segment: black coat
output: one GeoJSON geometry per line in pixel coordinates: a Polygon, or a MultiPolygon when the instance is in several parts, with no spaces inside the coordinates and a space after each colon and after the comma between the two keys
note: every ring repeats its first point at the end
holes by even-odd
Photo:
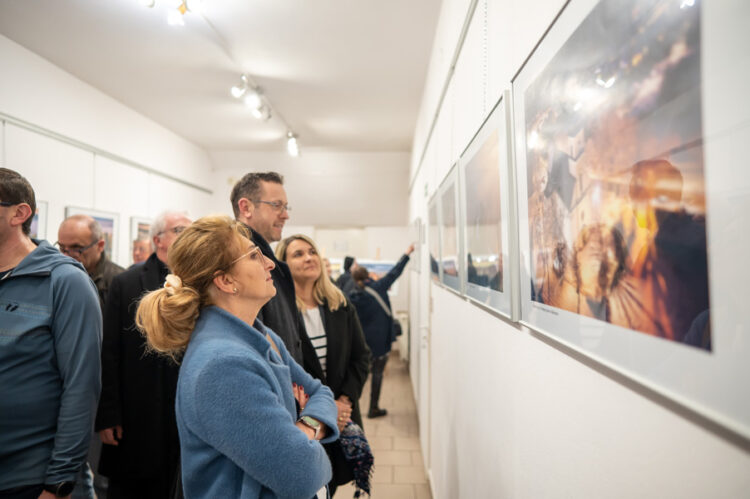
{"type": "Polygon", "coordinates": [[[179,366],[168,358],[146,351],[146,340],[135,327],[134,320],[139,300],[144,293],[160,288],[163,284],[167,269],[153,253],[143,264],[129,269],[112,280],[103,315],[104,319],[102,355],[102,391],[96,421],[96,431],[120,425],[123,429],[123,436],[118,446],[104,445],[98,471],[109,478],[132,483],[158,478],[172,484],[179,460],[179,446],[174,407],[179,366]]]}
{"type": "Polygon", "coordinates": [[[293,279],[286,263],[277,260],[269,244],[259,233],[248,227],[251,232],[253,242],[259,247],[264,256],[273,261],[275,266],[271,274],[276,291],[276,295],[259,311],[258,318],[282,339],[290,354],[309,374],[318,379],[323,379],[323,371],[313,346],[306,332],[303,319],[296,304],[296,297],[293,279]]]}
{"type": "Polygon", "coordinates": [[[347,302],[335,311],[331,311],[327,305],[321,306],[323,323],[326,334],[327,348],[326,362],[327,366],[324,382],[332,391],[335,399],[344,394],[353,402],[351,417],[354,422],[362,427],[362,421],[359,406],[359,400],[363,386],[369,373],[370,353],[354,306],[347,302]]]}
{"type": "MultiPolygon", "coordinates": [[[[390,352],[392,343],[395,339],[394,318],[383,310],[383,308],[375,298],[357,287],[354,292],[349,295],[351,302],[355,305],[365,336],[368,345],[374,358],[380,357],[390,352]]],[[[377,292],[390,310],[391,306],[387,291],[401,274],[409,260],[409,255],[403,255],[397,264],[383,277],[377,281],[367,280],[364,284],[377,292]]]]}
{"type": "MultiPolygon", "coordinates": [[[[324,382],[332,390],[335,399],[344,394],[353,402],[351,419],[361,427],[363,425],[359,403],[361,392],[369,373],[370,351],[366,343],[355,307],[348,302],[332,312],[326,304],[320,307],[327,341],[327,370],[324,382]]],[[[353,476],[337,441],[324,445],[331,459],[333,470],[333,483],[340,485],[352,480],[353,476]]]]}

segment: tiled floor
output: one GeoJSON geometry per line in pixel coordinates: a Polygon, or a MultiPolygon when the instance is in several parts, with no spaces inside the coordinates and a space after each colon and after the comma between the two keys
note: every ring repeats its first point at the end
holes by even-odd
{"type": "MultiPolygon", "coordinates": [[[[425,474],[422,455],[420,449],[418,423],[414,398],[406,364],[400,360],[398,352],[393,351],[386,367],[380,401],[380,406],[388,410],[388,415],[375,419],[364,418],[364,429],[373,451],[375,462],[372,490],[372,499],[431,499],[431,495],[425,474]]],[[[353,496],[354,486],[349,485],[338,488],[335,499],[347,499],[353,496]]],[[[360,400],[360,406],[364,416],[369,408],[369,379],[360,400]]]]}

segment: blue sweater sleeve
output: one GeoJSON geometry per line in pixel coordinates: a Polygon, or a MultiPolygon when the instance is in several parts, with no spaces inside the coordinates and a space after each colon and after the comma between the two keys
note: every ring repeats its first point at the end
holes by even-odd
{"type": "Polygon", "coordinates": [[[51,330],[54,339],[55,353],[61,380],[61,391],[57,430],[53,448],[44,483],[55,483],[74,480],[87,455],[100,388],[100,358],[102,323],[98,294],[88,275],[73,266],[64,265],[57,268],[53,274],[56,282],[53,286],[54,300],[53,320],[51,330]]]}
{"type": "MultiPolygon", "coordinates": [[[[295,426],[295,422],[278,394],[277,380],[261,366],[256,365],[245,356],[221,352],[202,368],[195,385],[192,403],[195,419],[189,426],[207,443],[228,457],[248,474],[279,497],[290,498],[313,497],[317,491],[331,479],[332,473],[329,458],[320,442],[309,440],[306,435],[295,426]]],[[[322,385],[309,396],[315,407],[326,405],[318,400],[326,390],[332,402],[330,391],[322,385]]],[[[313,389],[314,383],[304,383],[305,387],[309,386],[313,389]]],[[[326,410],[325,421],[331,420],[326,410]]]]}

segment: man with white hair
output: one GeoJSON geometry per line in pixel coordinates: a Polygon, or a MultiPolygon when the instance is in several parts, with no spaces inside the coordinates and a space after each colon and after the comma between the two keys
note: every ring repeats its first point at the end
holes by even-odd
{"type": "Polygon", "coordinates": [[[191,221],[184,212],[169,211],[157,216],[151,227],[151,236],[155,250],[143,264],[132,267],[113,279],[104,309],[104,333],[102,349],[102,389],[95,427],[104,443],[98,472],[109,478],[108,499],[133,498],[168,498],[178,479],[179,443],[174,410],[178,365],[171,360],[148,351],[145,339],[135,327],[135,314],[138,302],[145,293],[162,287],[168,274],[167,259],[168,250],[182,231],[190,225],[191,221]]]}

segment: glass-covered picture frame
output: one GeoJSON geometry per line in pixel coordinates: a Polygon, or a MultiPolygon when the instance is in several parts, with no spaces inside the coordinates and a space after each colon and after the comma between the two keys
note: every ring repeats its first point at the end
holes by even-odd
{"type": "Polygon", "coordinates": [[[742,84],[750,72],[745,65],[727,62],[748,58],[741,47],[750,46],[750,33],[732,19],[747,17],[750,7],[740,3],[652,0],[578,0],[568,3],[512,83],[518,195],[522,323],[745,437],[750,437],[750,335],[744,310],[747,294],[743,286],[750,278],[748,266],[741,263],[750,249],[750,231],[740,229],[750,209],[750,177],[734,167],[750,137],[750,108],[736,104],[748,101],[742,84]]]}
{"type": "Polygon", "coordinates": [[[436,193],[430,201],[428,206],[427,237],[430,274],[431,279],[436,282],[441,282],[440,257],[440,232],[439,209],[439,199],[436,193]]]}
{"type": "Polygon", "coordinates": [[[465,294],[469,299],[492,309],[511,319],[512,296],[511,269],[515,263],[511,260],[509,233],[511,225],[510,200],[511,185],[509,172],[510,164],[508,97],[503,95],[460,159],[460,183],[462,187],[464,239],[466,269],[464,283],[465,294]]]}
{"type": "Polygon", "coordinates": [[[459,209],[459,193],[458,170],[456,163],[445,178],[439,190],[438,196],[440,200],[439,208],[440,218],[440,267],[441,283],[457,292],[461,293],[462,257],[461,232],[459,209]]]}
{"type": "Polygon", "coordinates": [[[66,218],[79,214],[88,215],[95,219],[101,226],[105,243],[105,251],[110,260],[117,261],[118,253],[117,251],[119,242],[119,214],[111,212],[72,206],[68,206],[65,210],[65,214],[66,218]]]}

